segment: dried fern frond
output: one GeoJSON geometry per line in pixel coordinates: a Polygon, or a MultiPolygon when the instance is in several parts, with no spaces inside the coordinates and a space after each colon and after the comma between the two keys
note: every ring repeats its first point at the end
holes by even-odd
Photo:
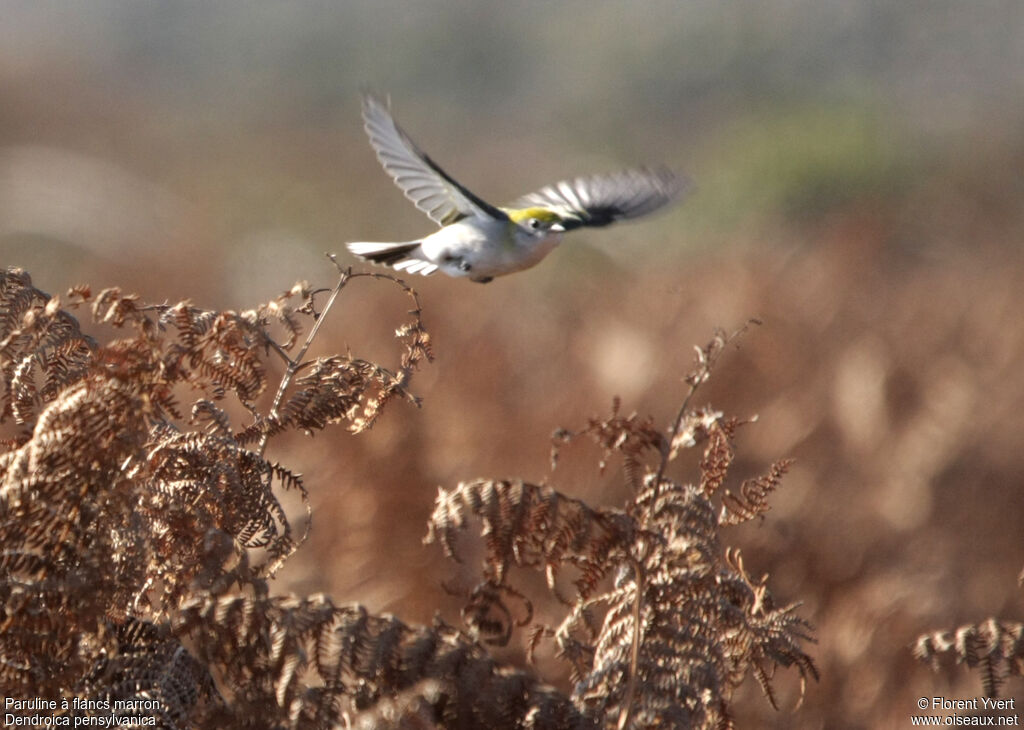
{"type": "MultiPolygon", "coordinates": [[[[415,366],[431,354],[417,307],[399,335],[406,346],[396,371],[353,358],[334,358],[327,377],[303,358],[329,307],[316,307],[317,292],[302,283],[270,303],[240,313],[206,311],[187,302],[153,306],[111,287],[94,296],[86,286],[68,293],[69,307],[91,306],[93,318],[120,330],[120,338],[100,345],[83,335],[76,319],[55,299],[33,287],[27,273],[12,269],[0,274],[0,421],[13,421],[22,430],[0,450],[0,666],[0,690],[6,696],[110,698],[141,692],[165,698],[159,721],[164,727],[191,726],[190,708],[205,691],[208,665],[194,664],[190,653],[166,631],[181,607],[199,596],[213,602],[233,589],[266,597],[268,579],[305,538],[295,533],[278,497],[284,491],[297,491],[310,514],[305,485],[298,474],[264,456],[269,422],[284,430],[312,431],[346,418],[353,431],[373,422],[390,396],[404,393],[415,366]],[[287,361],[287,380],[303,369],[296,388],[318,404],[316,413],[292,410],[284,420],[257,410],[254,400],[268,388],[267,360],[275,356],[287,361]],[[235,425],[220,402],[231,395],[245,407],[253,423],[235,425]],[[302,350],[290,358],[305,318],[313,322],[302,350]],[[259,449],[252,449],[238,435],[260,433],[259,449]],[[195,397],[183,408],[177,403],[175,389],[195,397]],[[278,344],[270,334],[271,325],[283,328],[285,340],[278,344]]],[[[338,693],[299,683],[295,692],[327,698],[309,707],[338,703],[338,693]]],[[[206,718],[230,713],[229,705],[199,701],[206,718]]],[[[353,275],[340,271],[331,302],[353,275]]],[[[304,617],[294,611],[281,619],[304,617]]]]}
{"type": "Polygon", "coordinates": [[[512,612],[504,600],[509,597],[524,600],[518,591],[507,583],[509,566],[543,570],[549,588],[556,597],[571,605],[558,591],[557,578],[562,567],[571,566],[579,571],[575,583],[577,594],[585,600],[617,561],[610,554],[628,542],[622,531],[629,529],[630,522],[620,510],[608,509],[594,510],[581,501],[564,495],[549,487],[518,481],[478,480],[459,484],[454,490],[440,490],[428,527],[425,543],[440,543],[449,557],[458,560],[456,533],[467,529],[470,517],[480,518],[486,547],[483,569],[484,580],[471,593],[464,616],[471,617],[470,626],[476,632],[498,643],[505,643],[511,634],[511,623],[504,620],[492,623],[494,616],[512,617],[512,612]]]}
{"type": "Polygon", "coordinates": [[[472,591],[464,615],[473,631],[503,643],[511,633],[511,611],[506,603],[507,595],[522,596],[505,586],[509,565],[544,570],[553,591],[558,570],[568,564],[581,570],[573,611],[559,627],[546,633],[556,638],[560,655],[573,664],[579,702],[596,718],[617,711],[629,672],[636,585],[632,565],[639,564],[646,578],[640,626],[651,626],[642,642],[642,652],[655,658],[639,666],[639,687],[660,688],[659,701],[642,697],[637,702],[663,721],[717,721],[724,716],[716,704],[697,706],[693,697],[727,698],[749,670],[765,678],[764,665],[797,664],[803,676],[816,676],[810,657],[798,649],[799,642],[808,639],[806,624],[793,615],[793,607],[773,612],[763,584],[755,590],[744,574],[722,562],[716,510],[702,489],[670,486],[656,494],[650,486],[637,499],[637,512],[652,515],[643,531],[618,510],[597,511],[550,488],[523,483],[479,480],[439,493],[427,541],[441,543],[449,555],[456,558],[455,534],[467,528],[468,516],[480,517],[486,549],[483,582],[472,591]],[[591,611],[601,604],[610,607],[600,631],[591,626],[591,611]],[[601,577],[614,573],[620,576],[613,590],[594,596],[601,577]],[[699,676],[711,684],[695,694],[682,695],[693,690],[699,676]],[[690,623],[675,627],[669,617],[688,616],[690,623]],[[682,669],[695,660],[692,677],[682,669]],[[726,625],[724,615],[743,621],[726,625]]]}
{"type": "Polygon", "coordinates": [[[724,483],[735,456],[733,443],[736,431],[740,424],[739,420],[732,418],[724,418],[719,416],[710,420],[707,425],[708,443],[705,449],[700,462],[700,487],[710,498],[724,483]]]}
{"type": "Polygon", "coordinates": [[[550,730],[593,727],[562,694],[525,673],[497,663],[484,648],[453,628],[437,621],[433,627],[410,627],[390,615],[374,616],[358,605],[335,606],[324,596],[255,598],[239,596],[194,600],[184,605],[174,622],[175,633],[188,639],[206,664],[220,668],[220,682],[235,696],[230,708],[217,708],[219,726],[242,726],[249,717],[281,717],[285,727],[326,727],[357,711],[361,722],[379,722],[381,716],[394,711],[397,696],[403,703],[415,695],[416,719],[428,715],[438,726],[448,728],[546,728],[550,730]]]}
{"type": "MultiPolygon", "coordinates": [[[[751,325],[761,325],[758,319],[750,319],[741,327],[731,333],[727,333],[720,329],[716,330],[712,339],[703,347],[695,346],[694,367],[684,375],[683,381],[690,387],[669,430],[669,438],[670,450],[666,460],[672,461],[680,448],[688,448],[699,442],[698,434],[702,424],[700,417],[695,419],[689,408],[691,400],[701,385],[708,381],[719,358],[729,344],[733,344],[746,333],[751,325]]],[[[713,413],[709,409],[705,409],[704,415],[713,413]]],[[[715,414],[711,418],[716,418],[722,414],[715,414]]]]}
{"type": "Polygon", "coordinates": [[[621,511],[612,509],[592,509],[583,501],[569,497],[549,487],[516,480],[477,480],[461,483],[453,490],[440,489],[424,543],[440,543],[448,556],[458,560],[455,532],[466,529],[470,515],[483,521],[482,535],[486,538],[487,555],[484,569],[501,583],[510,564],[553,572],[566,563],[581,565],[581,561],[603,559],[611,542],[621,541],[620,532],[625,523],[621,511]]]}
{"type": "Polygon", "coordinates": [[[186,592],[202,567],[209,564],[202,553],[206,536],[212,531],[231,535],[239,553],[246,549],[265,548],[271,561],[251,575],[271,575],[305,538],[304,534],[296,540],[292,534],[291,526],[275,493],[275,486],[299,492],[308,510],[306,489],[298,476],[242,447],[229,437],[208,434],[170,432],[151,445],[144,462],[138,465],[136,476],[154,487],[139,506],[139,512],[147,518],[153,531],[155,552],[150,578],[162,582],[165,600],[174,603],[186,592]]]}
{"type": "Polygon", "coordinates": [[[76,711],[76,714],[115,719],[120,722],[131,722],[131,718],[136,718],[136,724],[148,724],[151,718],[159,726],[169,730],[192,727],[193,715],[200,704],[215,701],[216,693],[211,675],[182,645],[158,625],[130,618],[112,627],[114,643],[110,650],[101,656],[80,690],[87,700],[87,711],[76,711]]]}
{"type": "Polygon", "coordinates": [[[621,402],[617,397],[613,400],[611,417],[606,419],[591,418],[586,427],[576,432],[560,428],[553,434],[551,456],[552,470],[556,467],[561,446],[580,436],[589,436],[603,451],[597,468],[602,472],[606,469],[610,457],[616,453],[621,455],[627,485],[637,492],[640,487],[640,474],[646,456],[662,454],[666,447],[665,438],[653,424],[653,418],[642,419],[635,413],[628,416],[620,416],[621,402]]]}
{"type": "Polygon", "coordinates": [[[338,356],[304,361],[304,356],[323,319],[314,307],[311,292],[307,302],[299,311],[311,314],[315,322],[297,356],[286,360],[287,368],[267,417],[257,418],[251,426],[237,436],[241,443],[249,443],[258,438],[259,444],[257,451],[261,454],[270,437],[288,428],[297,428],[309,434],[330,424],[347,421],[351,432],[356,433],[371,428],[385,406],[393,398],[400,394],[418,406],[420,400],[407,391],[407,386],[413,372],[424,362],[433,359],[430,337],[423,325],[422,312],[416,292],[401,281],[389,275],[376,273],[354,274],[339,267],[339,280],[331,292],[325,310],[331,306],[341,291],[355,277],[365,277],[387,280],[397,285],[412,301],[413,309],[409,310],[410,319],[396,329],[395,335],[403,344],[400,366],[394,371],[364,360],[338,356]]]}
{"type": "Polygon", "coordinates": [[[425,680],[399,693],[393,698],[382,698],[372,707],[359,713],[352,719],[351,726],[356,730],[442,730],[442,726],[436,722],[438,713],[436,708],[443,707],[445,699],[445,684],[436,680],[425,680]]]}
{"type": "Polygon", "coordinates": [[[270,437],[287,430],[296,429],[310,435],[333,424],[347,423],[351,431],[356,433],[370,427],[388,399],[400,393],[416,405],[419,401],[406,391],[397,374],[370,362],[352,357],[332,356],[313,360],[305,364],[287,396],[275,414],[259,420],[237,436],[240,443],[250,443],[261,437],[270,437]]]}
{"type": "Polygon", "coordinates": [[[637,499],[650,517],[646,528],[663,539],[635,544],[633,569],[623,574],[618,587],[609,594],[609,609],[596,642],[592,669],[576,687],[575,699],[593,716],[620,715],[631,702],[630,721],[641,727],[663,724],[686,727],[711,728],[730,722],[727,707],[733,691],[749,672],[761,679],[768,699],[776,704],[766,680],[775,665],[796,665],[802,677],[817,677],[812,660],[799,646],[809,638],[807,624],[793,614],[795,606],[774,610],[765,584],[753,584],[739,567],[723,557],[715,508],[702,488],[666,483],[656,493],[651,484],[637,499]]]}
{"type": "Polygon", "coordinates": [[[24,426],[20,443],[28,436],[40,411],[57,397],[60,391],[84,377],[96,344],[81,332],[77,320],[61,308],[59,299],[52,298],[33,286],[29,274],[20,269],[10,268],[0,276],[0,380],[2,387],[0,398],[0,424],[9,419],[24,426]]]}
{"type": "Polygon", "coordinates": [[[914,656],[920,660],[928,663],[937,671],[945,662],[965,665],[980,672],[983,690],[988,698],[997,698],[1005,678],[1024,676],[1024,624],[990,618],[979,623],[963,625],[952,631],[939,631],[921,635],[914,644],[914,656]]]}
{"type": "Polygon", "coordinates": [[[468,593],[463,617],[473,633],[505,643],[516,625],[509,603],[512,599],[529,606],[531,600],[508,582],[512,566],[544,571],[549,588],[569,609],[558,626],[536,625],[529,635],[529,654],[546,638],[555,641],[556,655],[570,664],[574,704],[588,717],[603,726],[715,728],[732,726],[728,707],[735,688],[752,674],[774,708],[778,706],[770,682],[776,667],[795,667],[804,681],[817,678],[817,669],[802,645],[813,640],[809,624],[796,614],[797,604],[776,608],[764,578],[754,582],[745,571],[738,551],[723,548],[720,530],[764,514],[790,463],[780,459],[765,476],[743,482],[736,493],[724,488],[735,456],[734,441],[738,427],[752,421],[728,418],[709,407],[691,410],[688,404],[732,337],[719,334],[707,348],[698,349],[697,367],[686,379],[691,388],[665,436],[654,427],[652,419],[620,415],[621,403],[615,399],[610,418],[594,418],[580,431],[558,430],[553,436],[552,469],[556,466],[561,447],[583,434],[592,438],[600,449],[599,470],[604,470],[613,455],[619,455],[631,496],[622,509],[596,508],[553,489],[516,480],[476,480],[439,492],[426,541],[441,543],[448,555],[458,560],[456,538],[475,516],[485,548],[481,582],[468,593]],[[685,486],[666,477],[666,468],[679,449],[706,443],[697,484],[685,486]],[[554,579],[566,565],[579,570],[574,596],[560,596],[554,579]]]}
{"type": "Polygon", "coordinates": [[[138,485],[122,472],[123,464],[139,457],[147,437],[145,401],[120,382],[92,377],[66,389],[40,413],[30,440],[0,459],[0,544],[5,545],[0,564],[0,654],[6,661],[0,668],[0,687],[32,692],[41,697],[76,683],[103,644],[100,638],[104,617],[126,610],[146,575],[145,538],[132,515],[139,496],[138,485]]]}
{"type": "Polygon", "coordinates": [[[726,489],[723,495],[719,521],[721,525],[736,525],[764,515],[769,509],[768,496],[779,487],[783,476],[787,473],[789,466],[794,462],[790,459],[783,459],[771,464],[768,474],[743,481],[737,495],[726,489]]]}

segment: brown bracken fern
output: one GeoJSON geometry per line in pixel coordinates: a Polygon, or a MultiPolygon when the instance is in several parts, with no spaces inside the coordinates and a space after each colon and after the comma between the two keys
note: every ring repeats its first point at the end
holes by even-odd
{"type": "Polygon", "coordinates": [[[284,433],[315,433],[335,423],[357,433],[372,426],[391,399],[419,400],[408,391],[413,372],[432,355],[416,294],[395,278],[340,270],[334,287],[320,291],[303,284],[252,310],[215,312],[191,304],[149,305],[116,289],[75,288],[62,298],[45,295],[21,269],[0,274],[0,692],[15,699],[75,700],[53,713],[171,728],[503,728],[729,727],[732,691],[751,674],[775,705],[770,681],[775,667],[795,666],[803,679],[817,674],[803,647],[810,629],[791,606],[776,608],[764,579],[747,575],[739,551],[722,546],[720,530],[762,516],[789,463],[778,461],[763,477],[726,489],[739,421],[689,403],[730,339],[722,336],[700,351],[688,394],[666,433],[615,405],[611,416],[556,435],[553,459],[571,441],[588,436],[602,449],[601,467],[619,457],[630,493],[624,505],[595,507],[548,486],[513,480],[476,479],[440,493],[428,536],[457,558],[457,535],[481,520],[485,554],[482,579],[467,594],[461,629],[438,618],[431,626],[415,626],[322,596],[274,595],[269,587],[280,566],[301,546],[311,523],[305,480],[267,456],[269,441],[284,433]],[[414,306],[396,333],[403,346],[400,362],[391,368],[348,355],[307,358],[310,345],[343,290],[360,276],[388,280],[399,286],[414,306]],[[509,643],[517,627],[529,625],[530,652],[547,640],[572,671],[573,689],[568,693],[492,656],[489,645],[509,643]],[[513,572],[525,568],[541,571],[564,613],[557,622],[535,624],[529,592],[513,582],[513,572]],[[696,483],[676,482],[667,471],[679,452],[700,444],[704,450],[696,483]],[[85,334],[73,312],[85,312],[117,336],[102,343],[85,334]],[[283,507],[282,493],[295,492],[308,511],[299,521],[283,507]]]}
{"type": "MultiPolygon", "coordinates": [[[[288,724],[286,709],[303,691],[288,683],[276,685],[260,715],[239,715],[240,701],[256,690],[219,680],[221,668],[199,661],[179,643],[186,636],[209,636],[193,623],[183,623],[188,607],[229,594],[247,595],[259,611],[268,594],[267,581],[301,542],[278,498],[282,491],[296,491],[305,503],[305,486],[298,474],[262,455],[267,438],[287,430],[311,432],[339,422],[356,431],[370,427],[390,398],[410,395],[407,386],[411,373],[431,353],[415,293],[400,284],[415,305],[398,335],[404,344],[403,360],[395,371],[353,357],[303,358],[323,315],[316,300],[328,292],[329,304],[356,275],[343,270],[330,292],[314,291],[302,283],[271,302],[247,311],[210,312],[189,304],[147,306],[114,288],[93,296],[87,287],[75,288],[63,302],[35,288],[26,272],[11,268],[0,276],[0,421],[6,429],[0,462],[0,689],[7,698],[86,698],[85,712],[111,715],[114,700],[159,699],[161,725],[178,728],[220,707],[224,726],[245,726],[262,716],[270,726],[288,724]],[[69,310],[89,307],[93,320],[114,327],[121,336],[101,346],[85,334],[69,310]],[[270,410],[264,415],[257,401],[267,388],[272,357],[283,363],[286,375],[270,410]],[[311,322],[310,335],[296,357],[289,356],[306,322],[311,322]],[[228,409],[232,399],[249,421],[235,427],[228,409]]],[[[266,630],[263,641],[289,633],[265,612],[256,623],[266,630]]],[[[281,621],[309,622],[302,609],[280,613],[281,621]]],[[[289,666],[295,656],[275,657],[289,666]]]]}
{"type": "Polygon", "coordinates": [[[708,409],[691,410],[688,403],[731,338],[722,335],[698,352],[697,367],[686,379],[691,389],[666,435],[655,428],[649,419],[621,415],[617,400],[608,419],[592,419],[581,432],[556,431],[553,463],[557,463],[558,450],[577,436],[590,436],[602,450],[601,468],[617,453],[631,494],[623,508],[594,508],[549,486],[514,480],[475,480],[439,493],[427,540],[441,543],[448,555],[458,559],[456,534],[468,528],[471,516],[481,520],[485,549],[482,580],[470,590],[464,615],[472,634],[495,643],[507,642],[515,625],[529,622],[531,603],[510,578],[512,566],[543,571],[549,589],[567,608],[558,625],[538,625],[531,631],[531,649],[548,636],[572,670],[574,705],[598,727],[730,728],[729,702],[735,689],[749,673],[757,679],[773,707],[777,704],[769,681],[776,666],[796,666],[802,679],[818,677],[815,666],[801,644],[810,639],[810,626],[796,614],[796,605],[776,607],[764,579],[754,580],[745,571],[739,551],[721,547],[720,528],[751,520],[767,511],[767,496],[778,486],[789,462],[776,462],[766,476],[743,483],[736,494],[726,491],[718,508],[713,500],[727,479],[739,422],[708,409]],[[668,467],[681,448],[704,444],[698,484],[682,484],[667,477],[668,467]],[[564,568],[573,570],[573,596],[566,597],[558,579],[564,568]]]}
{"type": "Polygon", "coordinates": [[[1024,676],[1024,624],[1014,621],[1006,621],[990,618],[979,623],[964,625],[952,631],[938,631],[922,635],[917,640],[914,647],[914,655],[920,660],[928,663],[936,670],[947,664],[963,664],[979,672],[983,691],[988,698],[997,698],[1006,678],[1024,676]]]}
{"type": "MultiPolygon", "coordinates": [[[[952,630],[939,630],[920,635],[914,643],[913,652],[915,658],[930,665],[936,671],[948,665],[965,665],[970,669],[979,671],[984,696],[994,699],[998,698],[1006,680],[1012,677],[1024,677],[1024,623],[991,617],[980,622],[964,625],[952,630]]],[[[1018,577],[1018,584],[1024,584],[1024,570],[1018,577]]]]}

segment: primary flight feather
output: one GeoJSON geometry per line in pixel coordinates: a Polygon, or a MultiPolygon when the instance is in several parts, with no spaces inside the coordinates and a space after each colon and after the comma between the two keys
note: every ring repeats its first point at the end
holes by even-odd
{"type": "Polygon", "coordinates": [[[387,105],[369,93],[363,97],[363,117],[368,138],[382,166],[406,196],[441,228],[423,238],[406,242],[349,242],[346,248],[363,260],[426,276],[439,270],[453,277],[467,277],[481,283],[534,266],[559,244],[564,233],[580,227],[600,227],[651,213],[677,200],[686,188],[686,181],[664,167],[632,169],[610,174],[581,177],[556,183],[517,199],[509,207],[496,207],[484,201],[455,180],[417,146],[395,122],[387,105]]]}

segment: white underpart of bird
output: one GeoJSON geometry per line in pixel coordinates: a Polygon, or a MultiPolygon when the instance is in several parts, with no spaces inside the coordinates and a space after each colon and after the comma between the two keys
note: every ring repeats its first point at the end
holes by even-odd
{"type": "Polygon", "coordinates": [[[647,215],[679,200],[689,187],[689,181],[666,167],[627,169],[619,172],[564,180],[524,196],[504,207],[492,206],[460,184],[417,147],[410,137],[395,123],[387,104],[370,94],[364,94],[362,114],[369,141],[383,167],[409,200],[441,227],[423,238],[402,242],[347,242],[348,251],[367,261],[409,273],[429,275],[439,270],[452,277],[467,277],[481,283],[535,266],[561,242],[564,233],[581,227],[604,227],[614,222],[647,215]]]}

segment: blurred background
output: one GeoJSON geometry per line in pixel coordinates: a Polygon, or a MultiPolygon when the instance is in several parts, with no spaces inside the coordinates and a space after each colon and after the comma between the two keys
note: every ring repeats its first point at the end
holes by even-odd
{"type": "MultiPolygon", "coordinates": [[[[696,402],[760,421],[741,432],[732,488],[783,456],[797,459],[766,520],[725,533],[755,575],[767,571],[778,602],[800,601],[820,640],[812,651],[823,674],[795,715],[796,681],[780,672],[778,713],[749,681],[736,700],[739,727],[907,728],[918,696],[977,697],[979,677],[960,669],[936,676],[911,658],[917,634],[996,616],[1020,621],[1024,502],[1024,5],[1014,0],[830,0],[562,3],[374,0],[293,3],[3,2],[0,29],[0,263],[26,267],[39,287],[54,294],[79,283],[137,291],[147,301],[191,299],[202,307],[247,309],[302,280],[328,286],[334,279],[324,251],[343,253],[345,240],[405,240],[432,228],[381,172],[361,130],[358,95],[364,85],[391,95],[396,118],[433,157],[481,196],[498,204],[559,178],[665,162],[693,177],[697,189],[684,205],[643,223],[577,234],[535,269],[482,286],[439,276],[415,279],[438,356],[412,383],[424,407],[393,404],[376,428],[353,438],[336,428],[309,440],[272,442],[271,457],[304,474],[314,502],[313,535],[276,581],[278,591],[322,592],[415,622],[458,615],[440,580],[467,585],[474,565],[459,569],[421,542],[437,488],[477,477],[539,480],[596,504],[621,504],[624,486],[613,470],[599,475],[593,450],[573,445],[554,474],[548,460],[551,432],[610,412],[612,399],[666,424],[679,406],[695,346],[754,317],[763,321],[727,354],[696,402]]],[[[399,348],[391,335],[409,305],[395,287],[359,280],[346,289],[317,347],[395,363],[399,348]]],[[[677,465],[674,478],[696,478],[692,458],[677,465]]],[[[549,660],[540,667],[554,682],[565,682],[549,660]]],[[[1023,695],[1018,679],[1004,693],[1023,695]]]]}

